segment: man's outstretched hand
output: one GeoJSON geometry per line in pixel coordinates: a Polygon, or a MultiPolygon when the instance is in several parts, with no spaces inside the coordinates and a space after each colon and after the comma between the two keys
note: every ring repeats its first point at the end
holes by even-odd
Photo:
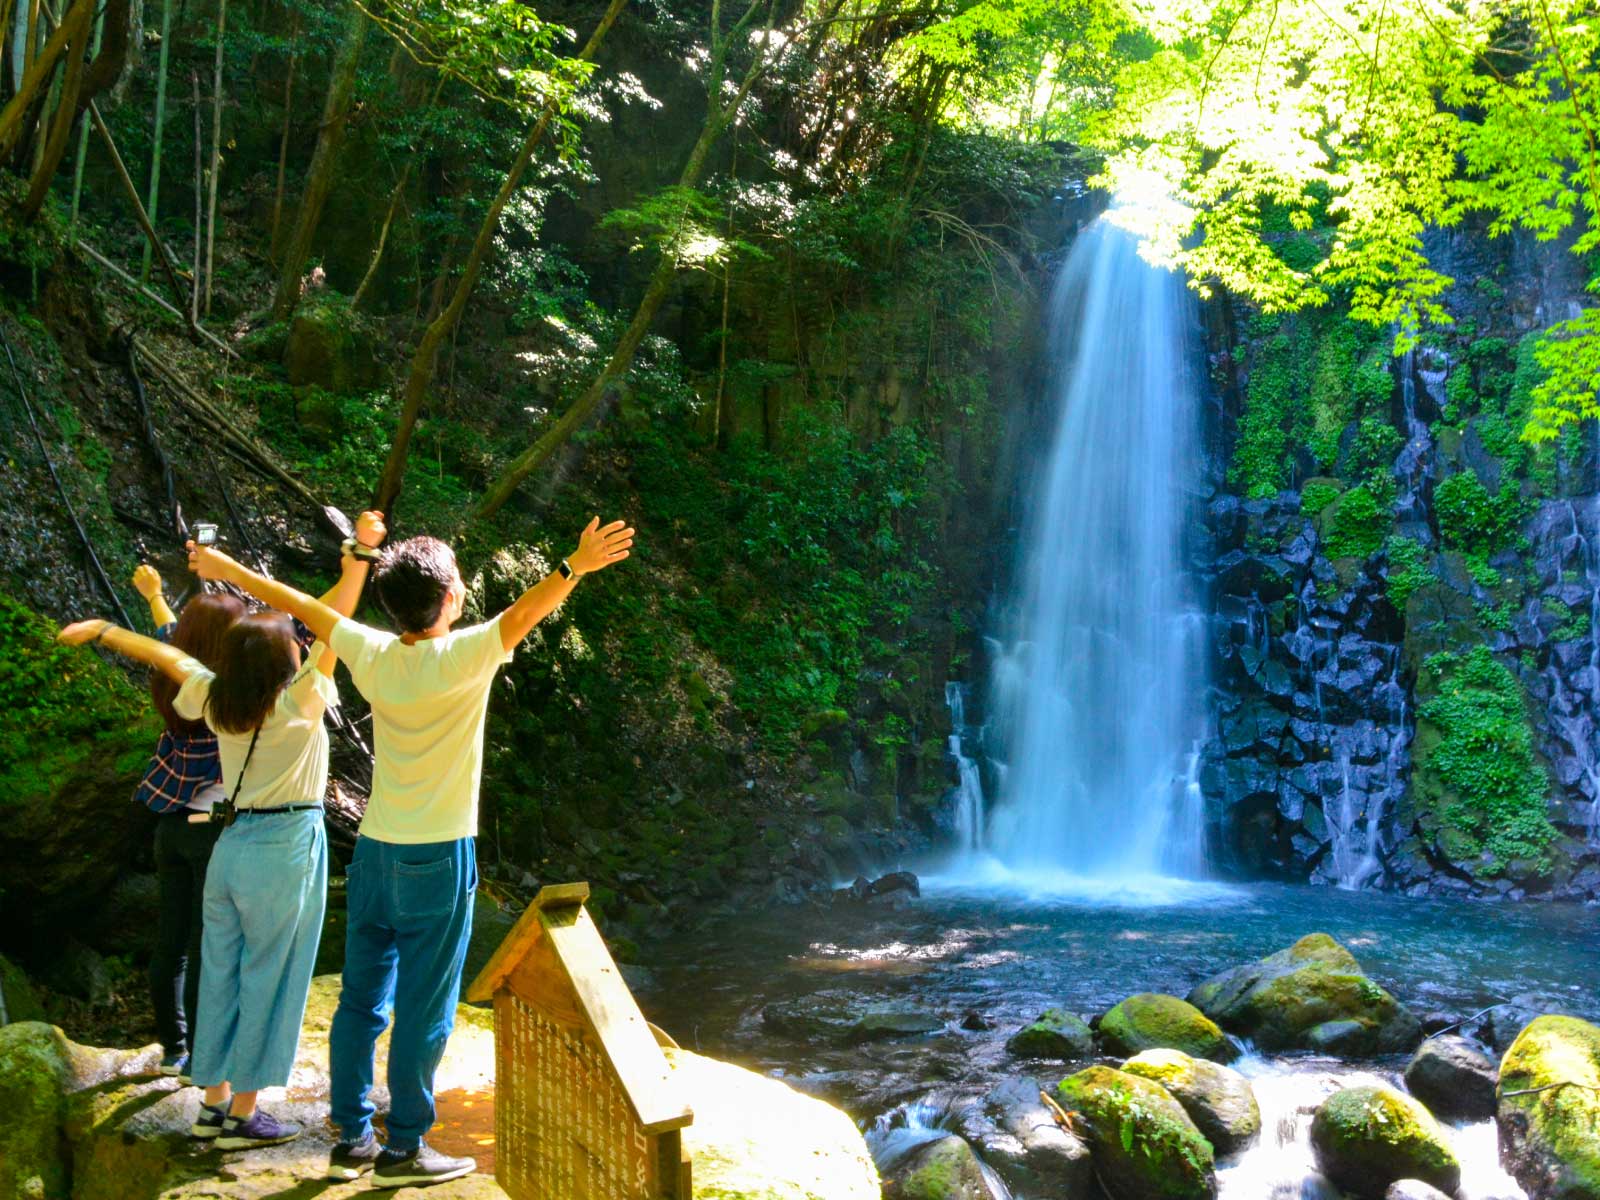
{"type": "Polygon", "coordinates": [[[628,558],[636,531],[619,519],[602,527],[596,516],[582,532],[577,550],[569,556],[568,561],[576,575],[587,575],[628,558]]]}

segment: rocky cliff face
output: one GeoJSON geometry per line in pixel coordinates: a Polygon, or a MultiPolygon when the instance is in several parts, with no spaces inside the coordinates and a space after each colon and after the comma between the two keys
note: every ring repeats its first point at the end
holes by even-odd
{"type": "Polygon", "coordinates": [[[1226,870],[1355,887],[1592,899],[1600,894],[1600,516],[1593,421],[1553,445],[1533,447],[1518,439],[1540,371],[1532,349],[1538,330],[1566,315],[1583,287],[1573,257],[1559,246],[1462,233],[1439,238],[1430,251],[1458,281],[1445,298],[1457,325],[1400,358],[1337,314],[1267,320],[1219,302],[1211,314],[1211,363],[1219,393],[1212,468],[1218,489],[1206,507],[1198,566],[1211,588],[1213,737],[1205,750],[1202,781],[1215,856],[1226,870]]]}

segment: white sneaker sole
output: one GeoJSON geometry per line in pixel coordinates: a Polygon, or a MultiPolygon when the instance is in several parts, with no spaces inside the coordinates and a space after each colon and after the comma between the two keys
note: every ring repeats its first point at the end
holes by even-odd
{"type": "Polygon", "coordinates": [[[449,1181],[471,1174],[476,1168],[475,1161],[457,1170],[439,1174],[385,1175],[374,1172],[371,1185],[375,1189],[392,1189],[404,1187],[422,1187],[449,1181]]]}

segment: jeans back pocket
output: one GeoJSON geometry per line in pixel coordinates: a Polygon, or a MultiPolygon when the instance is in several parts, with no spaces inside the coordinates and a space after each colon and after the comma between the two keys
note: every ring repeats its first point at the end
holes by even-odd
{"type": "Polygon", "coordinates": [[[456,905],[457,881],[453,859],[447,857],[424,863],[394,863],[395,910],[398,919],[436,918],[451,913],[456,905]]]}

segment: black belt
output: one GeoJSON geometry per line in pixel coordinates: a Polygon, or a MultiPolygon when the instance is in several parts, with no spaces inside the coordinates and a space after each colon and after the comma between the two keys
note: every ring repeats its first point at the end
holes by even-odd
{"type": "Polygon", "coordinates": [[[324,806],[319,803],[297,804],[263,808],[236,808],[236,816],[257,815],[268,815],[301,811],[321,810],[324,806]]]}

